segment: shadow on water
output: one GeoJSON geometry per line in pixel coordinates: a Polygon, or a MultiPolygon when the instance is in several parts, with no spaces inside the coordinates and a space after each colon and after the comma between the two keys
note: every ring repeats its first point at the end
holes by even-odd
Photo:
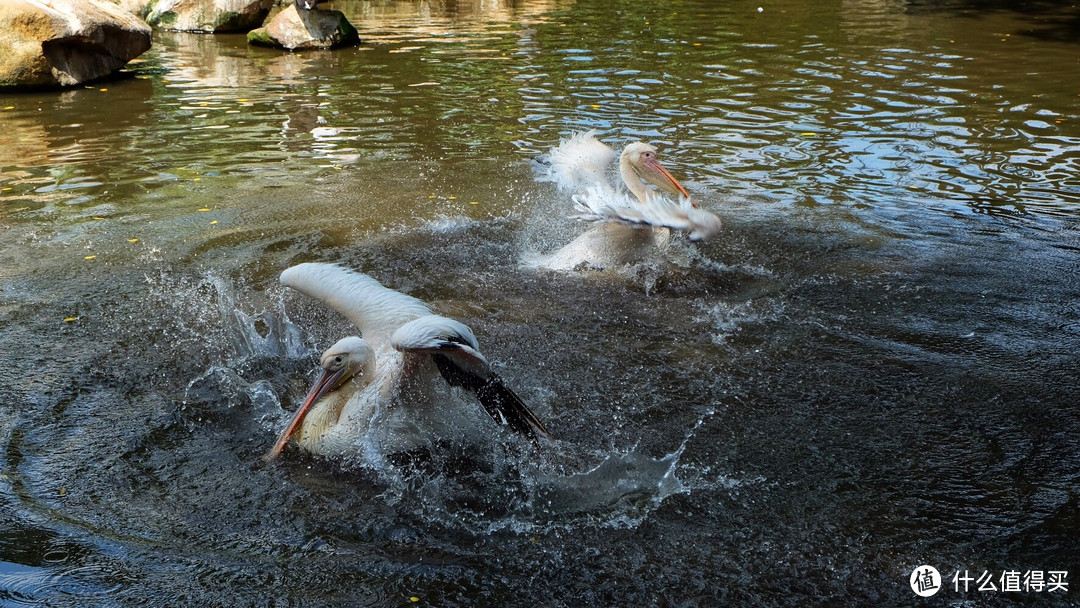
{"type": "Polygon", "coordinates": [[[1080,43],[1080,17],[1075,14],[1075,3],[1069,0],[910,0],[907,3],[909,12],[918,13],[950,12],[962,16],[976,19],[985,14],[996,12],[1009,12],[1017,14],[1019,25],[1015,33],[1049,41],[1069,43],[1080,43]]]}
{"type": "MultiPolygon", "coordinates": [[[[6,545],[37,548],[5,551],[10,597],[74,606],[97,593],[122,601],[154,600],[176,605],[257,603],[270,594],[315,603],[395,604],[415,595],[439,605],[468,605],[480,596],[515,605],[538,593],[557,604],[662,604],[691,588],[715,601],[788,605],[742,580],[774,579],[777,562],[793,564],[779,583],[784,597],[905,597],[892,582],[924,554],[961,564],[1067,562],[1075,504],[1075,420],[1068,411],[1071,388],[1057,379],[1068,369],[1077,328],[1053,324],[1075,313],[1075,297],[1035,315],[1023,302],[1080,289],[1055,278],[1076,265],[1070,253],[1044,244],[1049,235],[996,233],[996,245],[967,230],[978,218],[957,226],[932,249],[901,239],[888,244],[835,227],[798,230],[798,219],[734,223],[731,239],[689,246],[705,260],[739,259],[750,268],[767,268],[770,288],[757,290],[755,275],[735,267],[685,276],[677,289],[646,291],[641,283],[529,272],[516,263],[525,234],[518,220],[449,217],[312,250],[286,247],[267,252],[275,269],[316,257],[359,268],[473,326],[485,351],[557,437],[539,459],[502,440],[468,454],[442,453],[389,469],[308,458],[292,451],[269,468],[257,461],[311,381],[315,353],[350,329],[344,319],[277,286],[274,271],[202,270],[151,259],[135,263],[139,287],[108,289],[131,280],[126,267],[99,268],[93,281],[67,277],[88,296],[79,321],[65,324],[52,357],[14,348],[14,367],[51,372],[11,379],[25,406],[4,426],[6,545]],[[1019,237],[1027,246],[1027,275],[1012,274],[1019,237]],[[43,558],[54,544],[74,547],[52,563],[43,558]],[[657,586],[656,576],[678,579],[678,589],[657,586]]],[[[43,302],[40,320],[4,331],[7,344],[26,344],[63,310],[64,302],[43,302]]],[[[1075,242],[1075,231],[1063,231],[1053,242],[1075,242]]]]}

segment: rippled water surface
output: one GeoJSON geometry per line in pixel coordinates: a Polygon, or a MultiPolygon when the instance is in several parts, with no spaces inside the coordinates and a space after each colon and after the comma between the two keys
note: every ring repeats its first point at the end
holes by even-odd
{"type": "Polygon", "coordinates": [[[243,37],[155,33],[154,48],[130,66],[131,78],[60,92],[0,96],[0,550],[0,605],[93,606],[704,606],[911,605],[918,601],[907,580],[917,565],[934,565],[947,580],[935,600],[954,605],[1074,605],[1080,578],[1080,413],[1077,391],[1080,333],[1080,11],[1066,2],[654,2],[597,1],[439,2],[337,0],[365,41],[361,48],[293,55],[248,47],[243,37]],[[288,453],[268,468],[258,462],[314,378],[317,352],[352,330],[344,319],[276,284],[282,268],[312,260],[346,263],[471,325],[498,371],[557,437],[535,458],[501,435],[467,455],[436,454],[422,466],[388,470],[288,453]],[[700,203],[724,219],[723,232],[706,243],[677,242],[657,259],[605,276],[538,272],[520,262],[569,241],[584,228],[569,218],[570,201],[533,177],[529,162],[571,132],[590,129],[612,145],[649,140],[700,203]],[[953,589],[954,572],[1006,575],[1068,571],[1066,591],[953,589]]]}

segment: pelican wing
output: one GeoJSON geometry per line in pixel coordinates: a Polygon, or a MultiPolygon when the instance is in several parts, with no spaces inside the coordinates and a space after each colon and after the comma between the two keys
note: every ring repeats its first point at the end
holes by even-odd
{"type": "Polygon", "coordinates": [[[550,435],[543,425],[520,398],[492,371],[486,358],[481,354],[475,337],[468,327],[453,319],[432,315],[417,319],[400,327],[391,338],[391,344],[400,351],[430,354],[440,373],[450,386],[459,386],[475,394],[480,403],[495,422],[531,439],[535,443],[539,436],[550,440],[550,435]]]}
{"type": "Polygon", "coordinates": [[[582,192],[586,187],[606,185],[610,187],[610,177],[608,173],[614,166],[616,158],[615,150],[596,139],[594,130],[582,133],[577,133],[565,139],[539,161],[543,169],[537,171],[538,180],[555,182],[559,189],[565,192],[582,192]]]}
{"type": "Polygon", "coordinates": [[[673,202],[661,195],[652,192],[643,204],[623,193],[614,195],[608,190],[601,188],[589,188],[586,192],[572,197],[578,212],[573,218],[591,221],[608,221],[634,225],[648,225],[658,227],[666,227],[688,233],[690,240],[703,240],[715,235],[722,227],[721,220],[715,214],[695,206],[688,197],[680,197],[678,202],[673,202]]]}
{"type": "Polygon", "coordinates": [[[346,317],[359,328],[364,339],[374,345],[388,340],[395,330],[413,320],[431,314],[430,308],[422,301],[382,286],[378,281],[366,275],[334,264],[320,263],[304,263],[289,268],[281,273],[280,282],[284,285],[322,302],[346,317]]]}

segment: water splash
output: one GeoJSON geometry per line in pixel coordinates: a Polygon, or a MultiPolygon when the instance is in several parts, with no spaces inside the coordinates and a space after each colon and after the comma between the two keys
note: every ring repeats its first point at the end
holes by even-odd
{"type": "Polygon", "coordinates": [[[733,490],[744,482],[679,464],[681,458],[701,426],[716,415],[710,408],[687,430],[679,447],[659,458],[642,453],[636,448],[584,453],[564,441],[544,446],[542,455],[507,443],[496,447],[487,459],[474,453],[467,459],[434,454],[421,473],[416,468],[389,467],[374,471],[388,486],[381,498],[398,509],[406,510],[428,523],[481,536],[510,532],[516,534],[544,534],[557,531],[570,532],[586,527],[631,529],[640,526],[670,497],[702,490],[733,490]]]}
{"type": "Polygon", "coordinates": [[[265,430],[276,430],[285,414],[280,403],[289,385],[287,374],[294,366],[306,364],[312,357],[312,349],[306,346],[304,333],[287,315],[280,292],[271,294],[268,302],[259,303],[252,296],[242,297],[238,295],[241,290],[235,282],[215,274],[209,274],[186,283],[178,291],[174,280],[170,294],[172,307],[177,311],[176,324],[171,330],[175,335],[201,337],[198,351],[205,357],[206,364],[200,373],[186,382],[181,404],[205,408],[217,403],[226,408],[241,404],[250,407],[254,420],[265,430]]]}

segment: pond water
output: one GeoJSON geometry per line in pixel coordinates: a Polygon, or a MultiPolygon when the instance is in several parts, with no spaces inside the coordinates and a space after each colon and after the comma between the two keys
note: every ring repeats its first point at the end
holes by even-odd
{"type": "Polygon", "coordinates": [[[0,606],[704,606],[909,605],[917,600],[908,579],[918,565],[934,565],[944,578],[938,599],[953,605],[1075,605],[1080,550],[1080,11],[1069,3],[866,0],[795,2],[569,0],[440,2],[339,0],[326,6],[344,11],[365,40],[361,48],[293,55],[248,47],[243,37],[160,33],[126,79],[60,92],[0,96],[0,524],[0,606]],[[276,284],[281,269],[313,260],[344,263],[471,325],[489,359],[556,436],[537,457],[523,457],[504,436],[477,448],[478,467],[440,459],[423,471],[382,470],[288,453],[270,467],[258,462],[315,377],[317,353],[353,330],[337,314],[276,284]],[[572,132],[589,129],[613,145],[648,140],[700,203],[724,219],[724,230],[706,243],[674,242],[669,258],[608,275],[530,270],[521,260],[572,240],[585,227],[569,218],[570,200],[534,178],[529,162],[572,132]],[[1067,572],[1068,589],[1002,591],[1011,574],[1067,572]],[[997,592],[957,579],[990,575],[997,592]]]}

